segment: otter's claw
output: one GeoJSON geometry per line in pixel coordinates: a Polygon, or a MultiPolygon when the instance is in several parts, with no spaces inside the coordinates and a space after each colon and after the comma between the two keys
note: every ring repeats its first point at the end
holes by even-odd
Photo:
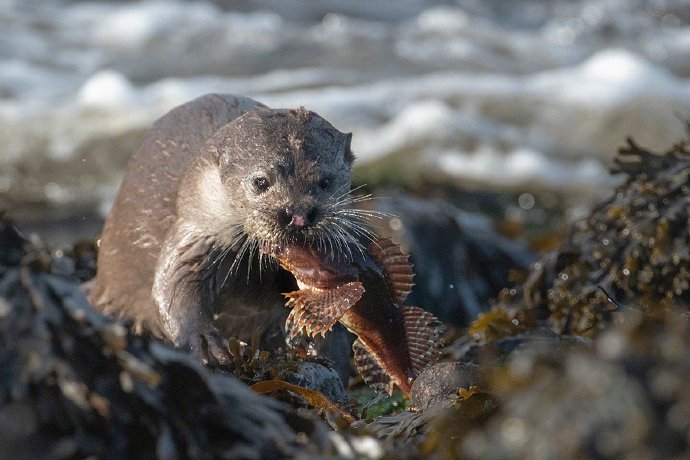
{"type": "Polygon", "coordinates": [[[190,338],[189,343],[189,347],[192,354],[196,357],[205,365],[227,366],[231,361],[231,357],[228,348],[228,342],[216,329],[199,333],[190,338]]]}

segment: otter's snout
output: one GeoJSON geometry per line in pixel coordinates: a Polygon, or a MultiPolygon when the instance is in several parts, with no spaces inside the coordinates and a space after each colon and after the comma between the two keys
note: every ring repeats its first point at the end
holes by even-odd
{"type": "Polygon", "coordinates": [[[319,212],[317,207],[297,208],[288,205],[281,213],[281,219],[284,225],[296,229],[301,229],[309,227],[313,225],[317,222],[319,212]]]}

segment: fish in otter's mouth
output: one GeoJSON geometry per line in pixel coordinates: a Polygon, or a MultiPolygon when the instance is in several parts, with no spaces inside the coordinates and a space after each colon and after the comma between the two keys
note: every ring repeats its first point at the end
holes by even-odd
{"type": "Polygon", "coordinates": [[[412,266],[400,248],[389,239],[378,239],[371,243],[366,251],[355,250],[347,251],[348,257],[329,257],[319,248],[296,244],[262,246],[262,252],[276,258],[282,267],[294,275],[300,290],[283,294],[288,298],[286,306],[292,308],[286,322],[286,331],[291,337],[303,332],[310,336],[324,335],[339,321],[357,336],[353,346],[355,364],[365,382],[380,391],[385,390],[391,393],[395,383],[405,394],[409,394],[412,382],[424,368],[436,362],[439,358],[438,335],[433,326],[439,322],[432,314],[418,307],[401,305],[413,287],[412,266]]]}

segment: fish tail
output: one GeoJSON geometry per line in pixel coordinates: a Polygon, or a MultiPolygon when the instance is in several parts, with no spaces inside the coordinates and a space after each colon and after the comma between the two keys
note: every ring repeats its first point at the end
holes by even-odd
{"type": "Polygon", "coordinates": [[[433,314],[415,306],[403,306],[402,311],[403,319],[412,371],[414,372],[414,377],[418,376],[425,368],[436,363],[440,357],[439,334],[436,326],[440,324],[438,320],[433,314]]]}
{"type": "MultiPolygon", "coordinates": [[[[408,354],[411,368],[408,375],[399,377],[398,385],[405,394],[409,394],[412,382],[425,368],[436,363],[440,357],[439,336],[436,327],[440,323],[434,315],[418,307],[412,306],[405,306],[401,308],[408,349],[408,354]]],[[[378,391],[392,394],[393,388],[393,379],[383,368],[374,356],[360,340],[356,339],[353,344],[354,360],[357,370],[366,384],[378,391]]]]}
{"type": "Polygon", "coordinates": [[[354,362],[358,372],[366,384],[378,392],[386,392],[391,395],[393,391],[393,384],[390,376],[380,365],[374,355],[370,353],[366,346],[357,338],[352,345],[354,362]]]}

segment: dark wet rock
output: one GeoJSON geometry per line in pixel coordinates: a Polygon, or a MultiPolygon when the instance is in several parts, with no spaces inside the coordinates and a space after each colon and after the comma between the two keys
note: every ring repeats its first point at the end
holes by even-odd
{"type": "Polygon", "coordinates": [[[341,379],[335,370],[317,362],[298,361],[279,374],[280,379],[296,385],[318,391],[332,401],[345,401],[348,397],[341,379]]]}
{"type": "Polygon", "coordinates": [[[394,439],[402,441],[412,440],[422,433],[431,419],[439,413],[439,411],[430,411],[420,412],[404,411],[397,414],[378,417],[367,425],[367,429],[379,438],[394,439]]]}
{"type": "Polygon", "coordinates": [[[560,334],[546,325],[523,325],[508,312],[500,307],[483,313],[471,324],[466,333],[452,340],[444,350],[446,359],[481,365],[482,369],[489,369],[496,366],[503,366],[515,353],[565,353],[592,346],[592,341],[586,337],[560,334]]]}
{"type": "Polygon", "coordinates": [[[490,309],[490,301],[507,285],[511,269],[527,269],[535,257],[524,243],[511,240],[497,233],[489,219],[481,215],[462,211],[448,202],[415,198],[400,192],[385,194],[394,198],[377,201],[378,209],[399,217],[388,221],[388,228],[410,254],[415,268],[415,287],[405,303],[412,305],[418,305],[434,314],[444,323],[466,326],[480,313],[490,309]]]}
{"type": "Polygon", "coordinates": [[[461,390],[453,403],[449,406],[442,404],[436,404],[421,412],[406,411],[393,415],[380,417],[369,424],[366,428],[379,437],[391,441],[406,441],[406,452],[401,452],[400,458],[435,458],[442,459],[463,458],[462,454],[458,448],[459,442],[468,434],[486,424],[498,410],[498,402],[496,398],[487,392],[474,387],[469,390],[461,390]]]}
{"type": "MultiPolygon", "coordinates": [[[[589,339],[581,336],[561,335],[546,327],[539,327],[531,330],[524,328],[515,331],[513,335],[498,338],[489,336],[473,335],[460,338],[450,345],[445,351],[450,358],[470,363],[481,364],[483,368],[502,365],[515,354],[522,353],[565,353],[591,347],[593,342],[589,339]]],[[[469,333],[475,332],[477,329],[474,324],[469,333]]],[[[492,311],[483,315],[492,315],[492,311]]],[[[487,329],[491,325],[485,325],[487,329]]]]}
{"type": "Polygon", "coordinates": [[[412,407],[419,409],[427,409],[433,405],[440,403],[444,403],[449,406],[455,401],[459,389],[463,388],[467,389],[479,383],[478,366],[472,363],[454,362],[443,362],[429,367],[422,372],[413,383],[409,402],[412,407]]]}
{"type": "Polygon", "coordinates": [[[557,335],[553,335],[551,331],[542,328],[532,333],[527,333],[512,337],[508,337],[486,345],[485,349],[478,353],[479,362],[486,361],[485,366],[490,362],[501,363],[508,359],[515,359],[520,356],[540,354],[551,354],[555,356],[563,355],[580,350],[586,349],[592,346],[592,341],[584,337],[577,336],[557,335]]]}
{"type": "Polygon", "coordinates": [[[50,258],[17,235],[9,223],[3,222],[0,228],[0,408],[0,458],[80,458],[92,456],[103,458],[212,458],[276,458],[293,457],[298,453],[327,454],[336,452],[324,424],[316,418],[298,414],[279,402],[258,395],[231,376],[212,373],[186,354],[145,336],[133,336],[121,324],[111,321],[90,308],[75,279],[51,273],[50,258]]]}

